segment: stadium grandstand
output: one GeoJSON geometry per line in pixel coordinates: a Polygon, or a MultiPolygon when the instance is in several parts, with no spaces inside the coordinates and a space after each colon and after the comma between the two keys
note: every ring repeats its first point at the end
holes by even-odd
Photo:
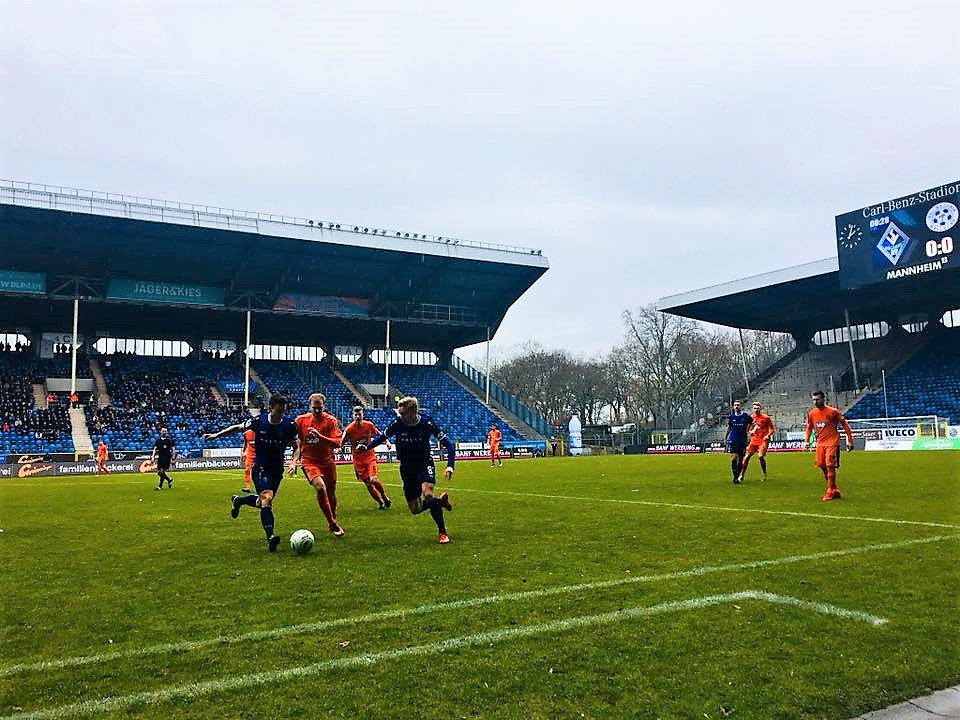
{"type": "MultiPolygon", "coordinates": [[[[953,183],[837,216],[839,256],[661,299],[656,306],[662,312],[734,328],[773,331],[792,335],[795,349],[756,377],[746,377],[736,394],[750,403],[759,400],[777,424],[780,439],[797,439],[805,425],[811,390],[822,389],[849,418],[876,432],[897,425],[939,438],[960,423],[960,262],[950,233],[955,233],[959,183],[953,183]],[[952,216],[946,228],[934,215],[945,208],[952,216]],[[897,228],[891,243],[891,228],[897,228]]],[[[726,427],[718,426],[699,441],[722,441],[726,427]]]]}
{"type": "Polygon", "coordinates": [[[183,457],[238,444],[235,437],[202,444],[199,436],[258,411],[275,392],[293,399],[292,412],[305,411],[310,392],[324,392],[328,408],[345,425],[357,403],[382,427],[392,418],[395,398],[412,393],[458,443],[482,443],[491,424],[500,427],[505,445],[541,450],[551,430],[547,422],[454,354],[455,348],[491,340],[509,308],[550,266],[540,250],[316,219],[281,216],[4,180],[0,182],[0,303],[0,449],[6,456],[59,453],[86,456],[101,438],[113,452],[149,451],[160,427],[167,426],[183,457]]]}

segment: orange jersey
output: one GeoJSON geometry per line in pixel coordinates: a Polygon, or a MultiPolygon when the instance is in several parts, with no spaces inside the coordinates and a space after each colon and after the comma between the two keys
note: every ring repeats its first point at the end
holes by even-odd
{"type": "MultiPolygon", "coordinates": [[[[375,424],[368,420],[364,420],[359,423],[353,421],[344,428],[343,435],[343,439],[348,440],[355,449],[358,443],[368,444],[371,439],[379,435],[380,431],[375,424]]],[[[353,455],[354,465],[365,464],[372,458],[375,458],[375,450],[368,450],[364,452],[357,452],[354,448],[353,455]]]]}
{"type": "Polygon", "coordinates": [[[107,459],[108,453],[107,447],[104,445],[99,445],[97,449],[96,457],[98,461],[104,461],[107,459]]]}
{"type": "Polygon", "coordinates": [[[487,443],[491,448],[498,446],[501,440],[502,434],[498,429],[494,428],[488,432],[487,437],[487,443]]]}
{"type": "Polygon", "coordinates": [[[301,454],[301,461],[317,464],[334,463],[334,450],[341,445],[341,435],[338,423],[335,417],[325,412],[316,420],[312,413],[306,413],[296,417],[295,422],[299,435],[301,454]]]}
{"type": "Polygon", "coordinates": [[[775,432],[775,427],[771,418],[767,414],[761,413],[754,415],[748,433],[751,439],[751,442],[756,443],[769,440],[775,432]]]}
{"type": "Polygon", "coordinates": [[[840,438],[838,430],[838,424],[843,427],[848,442],[851,446],[853,442],[851,430],[845,418],[839,410],[828,405],[821,409],[814,407],[808,413],[804,437],[805,443],[809,443],[811,431],[815,431],[817,447],[838,447],[840,438]]]}
{"type": "Polygon", "coordinates": [[[254,442],[257,434],[251,429],[245,431],[243,435],[244,443],[242,455],[246,466],[253,466],[255,458],[254,442]]]}

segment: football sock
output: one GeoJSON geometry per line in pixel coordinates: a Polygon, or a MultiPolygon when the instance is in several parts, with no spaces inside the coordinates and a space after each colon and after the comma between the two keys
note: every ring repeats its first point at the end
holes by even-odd
{"type": "Polygon", "coordinates": [[[385,489],[382,483],[378,479],[372,481],[372,484],[383,498],[386,498],[387,496],[385,489]]]}
{"type": "Polygon", "coordinates": [[[429,510],[432,517],[437,526],[439,532],[445,534],[446,532],[444,520],[443,509],[439,504],[439,500],[435,503],[430,505],[429,510]]]}
{"type": "Polygon", "coordinates": [[[370,495],[378,504],[382,504],[382,500],[380,495],[377,491],[372,483],[366,485],[367,490],[370,495]]]}
{"type": "Polygon", "coordinates": [[[265,507],[261,507],[260,514],[261,523],[264,529],[267,538],[269,539],[274,533],[274,517],[271,506],[267,506],[265,507]]]}
{"type": "Polygon", "coordinates": [[[322,492],[318,492],[316,496],[318,505],[321,511],[325,517],[329,525],[335,524],[335,518],[326,491],[322,492]]]}
{"type": "Polygon", "coordinates": [[[759,457],[759,461],[763,474],[766,475],[767,471],[766,461],[764,457],[759,457]]]}
{"type": "Polygon", "coordinates": [[[836,489],[836,480],[835,482],[836,475],[835,470],[829,469],[826,473],[826,477],[827,481],[828,489],[836,489]]]}
{"type": "Polygon", "coordinates": [[[251,494],[252,495],[240,496],[238,498],[238,505],[245,505],[255,507],[259,495],[251,494]]]}
{"type": "Polygon", "coordinates": [[[731,459],[731,467],[733,478],[735,479],[738,477],[740,464],[738,456],[733,456],[731,459]]]}

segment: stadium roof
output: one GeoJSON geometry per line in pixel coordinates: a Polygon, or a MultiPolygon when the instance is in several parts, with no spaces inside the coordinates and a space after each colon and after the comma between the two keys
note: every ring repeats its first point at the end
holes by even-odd
{"type": "Polygon", "coordinates": [[[731,327],[785,332],[808,338],[817,330],[845,326],[844,308],[848,309],[851,324],[863,324],[882,321],[906,322],[903,318],[925,313],[938,315],[956,307],[959,300],[955,272],[944,272],[890,281],[853,290],[844,289],[840,283],[838,259],[834,257],[720,284],[678,295],[661,298],[656,304],[658,311],[731,327]]]}
{"type": "Polygon", "coordinates": [[[453,348],[482,341],[499,326],[508,308],[550,267],[540,250],[323,220],[283,216],[0,180],[0,270],[46,275],[46,292],[0,294],[0,309],[19,326],[46,330],[70,328],[73,319],[70,301],[77,293],[87,302],[99,303],[93,312],[81,311],[81,323],[88,335],[98,330],[129,337],[243,337],[245,309],[254,310],[254,342],[276,344],[332,344],[383,345],[385,320],[391,318],[391,346],[398,348],[453,348]],[[136,300],[115,290],[124,281],[214,289],[218,300],[203,305],[136,300]]]}

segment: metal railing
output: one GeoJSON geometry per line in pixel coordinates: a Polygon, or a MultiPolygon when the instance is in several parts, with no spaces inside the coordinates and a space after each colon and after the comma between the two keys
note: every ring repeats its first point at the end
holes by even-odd
{"type": "MultiPolygon", "coordinates": [[[[554,436],[554,430],[547,421],[491,379],[490,386],[490,398],[495,401],[538,433],[548,438],[554,436]]],[[[486,375],[470,365],[454,354],[452,358],[452,366],[485,393],[486,389],[486,375]]]]}
{"type": "Polygon", "coordinates": [[[542,250],[518,246],[466,240],[449,236],[441,236],[425,233],[412,233],[362,224],[310,219],[296,216],[255,211],[244,211],[215,206],[147,198],[139,196],[34,183],[0,178],[0,199],[18,205],[56,209],[55,197],[68,206],[93,212],[120,205],[124,210],[118,214],[128,217],[143,215],[158,218],[162,221],[252,229],[260,233],[260,223],[274,223],[310,229],[378,236],[453,246],[460,246],[526,255],[542,256],[542,250]]]}

